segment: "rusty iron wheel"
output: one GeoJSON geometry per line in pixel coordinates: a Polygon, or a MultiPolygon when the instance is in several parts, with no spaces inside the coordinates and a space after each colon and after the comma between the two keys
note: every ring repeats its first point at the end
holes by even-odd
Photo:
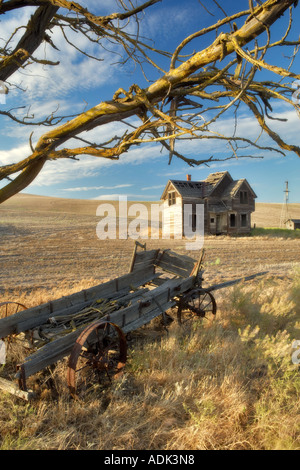
{"type": "MultiPolygon", "coordinates": [[[[23,310],[26,310],[27,308],[26,306],[18,302],[12,301],[6,301],[0,303],[0,319],[3,319],[8,317],[14,315],[23,310]]],[[[4,339],[8,347],[12,342],[12,341],[15,336],[16,335],[10,335],[4,338],[4,339]]]]}
{"type": "Polygon", "coordinates": [[[18,302],[8,301],[4,302],[0,302],[0,319],[13,315],[19,312],[20,311],[25,310],[28,308],[26,306],[18,302]]]}
{"type": "Polygon", "coordinates": [[[195,290],[188,295],[180,299],[178,306],[177,315],[179,323],[182,323],[182,313],[185,311],[189,311],[192,317],[199,317],[211,320],[215,318],[217,310],[217,306],[216,301],[212,293],[208,291],[199,290],[195,290]]]}
{"type": "MultiPolygon", "coordinates": [[[[17,340],[17,335],[13,334],[1,338],[5,343],[6,352],[5,367],[5,376],[12,381],[16,371],[16,367],[21,357],[25,354],[25,349],[27,352],[27,348],[23,347],[23,343],[17,340]]],[[[27,310],[26,306],[18,302],[10,301],[6,301],[4,302],[0,302],[0,319],[4,319],[16,314],[23,310],[27,310]]]]}
{"type": "Polygon", "coordinates": [[[69,359],[67,375],[67,381],[70,393],[72,397],[81,398],[90,391],[94,390],[97,385],[105,385],[111,383],[113,378],[119,375],[124,367],[127,359],[127,344],[125,336],[120,327],[110,322],[98,320],[90,325],[79,335],[71,353],[69,359]]]}

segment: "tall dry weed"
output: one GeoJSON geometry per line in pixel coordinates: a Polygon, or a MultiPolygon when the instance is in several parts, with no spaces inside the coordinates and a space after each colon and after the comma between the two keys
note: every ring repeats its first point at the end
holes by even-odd
{"type": "Polygon", "coordinates": [[[201,319],[179,325],[174,321],[166,331],[158,328],[156,322],[139,331],[129,344],[129,359],[123,376],[106,389],[99,389],[83,401],[74,401],[69,398],[65,385],[66,364],[62,361],[51,373],[51,389],[46,387],[43,374],[38,379],[42,392],[35,402],[26,404],[13,397],[0,394],[0,449],[127,449],[186,450],[209,449],[300,449],[299,436],[300,389],[299,366],[291,361],[293,339],[300,339],[299,317],[300,307],[300,275],[294,272],[292,281],[271,279],[237,286],[220,294],[219,309],[216,319],[212,322],[201,319]]]}

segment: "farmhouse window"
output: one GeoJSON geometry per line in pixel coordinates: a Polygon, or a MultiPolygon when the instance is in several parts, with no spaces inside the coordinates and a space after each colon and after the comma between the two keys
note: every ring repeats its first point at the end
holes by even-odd
{"type": "Polygon", "coordinates": [[[236,225],[236,215],[234,214],[230,214],[230,227],[235,227],[236,225]]]}
{"type": "Polygon", "coordinates": [[[176,204],[176,195],[174,190],[173,192],[169,192],[168,195],[168,205],[170,206],[176,204]]]}
{"type": "Polygon", "coordinates": [[[248,192],[246,191],[240,191],[240,203],[243,204],[248,204],[248,192]]]}
{"type": "Polygon", "coordinates": [[[248,223],[247,225],[247,214],[241,214],[241,227],[247,227],[248,223]]]}
{"type": "Polygon", "coordinates": [[[211,218],[210,221],[211,224],[214,224],[215,222],[215,218],[211,218]]]}

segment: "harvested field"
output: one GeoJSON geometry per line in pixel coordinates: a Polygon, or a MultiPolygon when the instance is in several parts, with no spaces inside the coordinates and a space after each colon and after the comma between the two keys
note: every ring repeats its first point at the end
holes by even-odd
{"type": "MultiPolygon", "coordinates": [[[[281,214],[282,210],[282,204],[277,203],[257,203],[255,212],[252,216],[252,224],[254,224],[258,227],[279,227],[281,214]]],[[[288,214],[289,218],[296,219],[300,219],[300,204],[292,203],[288,205],[288,214]]]]}
{"type": "MultiPolygon", "coordinates": [[[[52,288],[63,282],[66,287],[74,288],[79,281],[93,279],[95,283],[127,273],[134,244],[134,240],[98,240],[96,233],[96,228],[99,218],[95,216],[98,201],[83,201],[19,195],[0,206],[0,233],[1,241],[0,264],[0,293],[17,288],[22,291],[37,288],[52,288]]],[[[272,275],[285,276],[300,260],[300,239],[295,240],[271,237],[241,237],[235,238],[224,236],[219,237],[207,236],[205,240],[206,258],[206,279],[208,283],[221,281],[260,271],[269,270],[272,275]]],[[[146,248],[170,248],[181,253],[186,253],[185,240],[154,240],[148,239],[146,248]]],[[[267,211],[264,204],[262,208],[258,205],[256,220],[262,217],[259,213],[267,211]]],[[[189,251],[189,255],[198,258],[199,252],[189,251]]]]}

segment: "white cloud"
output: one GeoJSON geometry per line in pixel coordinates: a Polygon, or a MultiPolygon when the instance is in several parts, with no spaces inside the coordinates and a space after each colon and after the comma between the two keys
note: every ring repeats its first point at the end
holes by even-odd
{"type": "Polygon", "coordinates": [[[9,45],[13,48],[24,34],[25,28],[17,30],[21,25],[25,25],[28,23],[30,16],[34,13],[35,9],[34,7],[25,7],[27,8],[22,8],[15,10],[12,12],[8,12],[3,16],[1,18],[1,45],[5,43],[11,36],[14,31],[16,31],[16,33],[9,45]]]}
{"type": "Polygon", "coordinates": [[[156,189],[160,189],[165,187],[164,183],[163,185],[156,185],[148,187],[144,187],[140,189],[143,191],[144,191],[156,189]]]}
{"type": "Polygon", "coordinates": [[[21,145],[21,146],[13,148],[13,149],[5,151],[0,151],[0,165],[6,165],[19,162],[20,161],[30,155],[31,151],[29,145],[21,145]]]}
{"type": "Polygon", "coordinates": [[[29,103],[48,100],[56,101],[68,95],[74,94],[80,91],[98,87],[110,81],[114,80],[113,75],[114,67],[110,65],[111,58],[107,52],[104,53],[105,59],[102,63],[89,58],[85,57],[78,61],[78,55],[74,56],[64,49],[61,51],[62,57],[58,56],[56,60],[62,59],[60,64],[55,66],[44,66],[42,69],[40,64],[31,64],[30,69],[25,68],[25,70],[16,72],[13,76],[13,80],[20,84],[27,91],[24,93],[16,90],[15,93],[23,102],[29,103]]]}
{"type": "Polygon", "coordinates": [[[63,191],[78,192],[83,191],[98,190],[103,189],[107,190],[124,188],[134,186],[131,184],[118,184],[120,185],[108,186],[95,186],[83,187],[71,188],[67,188],[63,189],[63,191]]]}
{"type": "MultiPolygon", "coordinates": [[[[53,62],[60,62],[59,65],[53,66],[34,63],[16,72],[9,81],[17,84],[27,91],[22,91],[17,88],[11,88],[10,96],[18,101],[18,105],[38,104],[47,101],[58,102],[67,95],[72,99],[71,95],[81,90],[94,89],[115,80],[115,66],[111,64],[116,61],[114,52],[120,47],[112,44],[108,46],[104,41],[105,49],[95,42],[90,41],[83,34],[77,33],[68,28],[64,31],[70,43],[65,39],[60,28],[54,27],[49,33],[54,44],[59,50],[55,49],[44,41],[34,54],[35,58],[49,60],[53,62]],[[98,57],[102,61],[97,61],[79,52],[72,44],[92,56],[98,57]]],[[[3,44],[15,29],[21,25],[26,25],[30,16],[35,10],[34,8],[25,8],[12,13],[8,13],[1,22],[1,40],[3,44]]],[[[24,32],[21,28],[10,45],[14,47],[24,32]]]]}
{"type": "Polygon", "coordinates": [[[142,148],[131,149],[128,153],[120,156],[120,160],[116,161],[107,159],[88,156],[83,156],[77,161],[65,159],[47,162],[40,173],[31,185],[31,187],[36,186],[50,186],[54,184],[85,178],[87,178],[87,183],[89,178],[97,176],[103,169],[116,165],[139,165],[145,162],[153,161],[162,157],[154,146],[146,146],[142,148]]]}
{"type": "Polygon", "coordinates": [[[115,193],[111,194],[110,193],[102,195],[92,198],[92,200],[101,200],[105,201],[109,200],[114,201],[124,197],[125,195],[128,199],[133,198],[137,199],[138,198],[142,200],[147,200],[151,199],[156,200],[156,196],[148,196],[150,195],[145,196],[145,194],[139,194],[131,193],[127,194],[115,193]]]}

